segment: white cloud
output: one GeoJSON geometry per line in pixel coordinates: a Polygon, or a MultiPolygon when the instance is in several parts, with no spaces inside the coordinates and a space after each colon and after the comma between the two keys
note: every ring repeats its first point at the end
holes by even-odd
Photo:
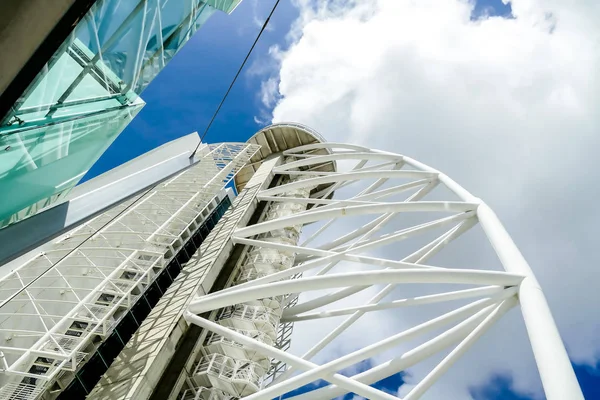
{"type": "MultiPolygon", "coordinates": [[[[278,79],[264,82],[262,97],[267,107],[272,108],[273,121],[292,120],[312,126],[332,141],[354,142],[409,155],[445,172],[494,207],[537,274],[574,361],[594,363],[600,353],[600,342],[597,337],[600,326],[599,302],[600,262],[596,248],[600,219],[595,202],[600,184],[596,151],[600,147],[599,72],[600,5],[593,1],[515,0],[511,3],[515,19],[489,18],[471,21],[472,3],[458,0],[392,0],[311,2],[306,0],[297,2],[301,15],[289,35],[290,47],[273,58],[280,65],[278,79]]],[[[517,311],[512,311],[436,388],[430,398],[465,398],[467,386],[485,381],[494,372],[514,372],[516,389],[539,391],[539,381],[532,369],[533,361],[517,311]]],[[[428,371],[415,369],[416,377],[428,371]]]]}
{"type": "Polygon", "coordinates": [[[269,78],[268,80],[261,82],[262,103],[268,107],[274,106],[277,100],[276,91],[277,86],[278,82],[275,78],[269,78]]]}

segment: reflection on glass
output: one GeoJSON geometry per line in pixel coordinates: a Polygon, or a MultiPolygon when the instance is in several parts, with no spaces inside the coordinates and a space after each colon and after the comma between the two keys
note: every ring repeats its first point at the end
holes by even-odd
{"type": "Polygon", "coordinates": [[[230,13],[241,0],[99,0],[95,4],[13,107],[0,125],[0,228],[30,215],[61,198],[72,188],[141,108],[144,104],[139,95],[165,66],[177,52],[217,9],[230,13]]]}
{"type": "Polygon", "coordinates": [[[91,165],[106,149],[143,106],[141,101],[129,106],[62,122],[50,126],[34,127],[3,137],[0,159],[0,193],[2,199],[0,209],[0,226],[5,226],[35,213],[40,209],[62,199],[87,171],[91,165]]]}

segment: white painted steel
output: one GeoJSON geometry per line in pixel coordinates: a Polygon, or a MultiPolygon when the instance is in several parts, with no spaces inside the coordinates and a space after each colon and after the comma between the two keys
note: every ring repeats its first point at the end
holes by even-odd
{"type": "MultiPolygon", "coordinates": [[[[216,321],[222,326],[233,330],[243,336],[251,332],[261,332],[265,335],[252,335],[251,337],[265,346],[281,348],[285,346],[283,343],[291,331],[291,323],[280,324],[282,308],[287,302],[286,296],[265,294],[234,302],[223,308],[216,316],[216,321]]],[[[234,275],[233,284],[241,284],[273,275],[278,272],[284,272],[293,266],[295,254],[286,250],[257,246],[247,251],[234,275]]],[[[209,368],[200,372],[194,371],[190,377],[197,385],[215,387],[231,395],[239,397],[243,393],[258,391],[262,379],[245,388],[246,392],[237,386],[235,374],[219,374],[218,380],[202,379],[200,375],[208,373],[209,368]]],[[[255,369],[255,355],[247,348],[240,352],[225,347],[217,348],[206,340],[202,352],[204,359],[231,355],[231,363],[241,366],[241,370],[255,369]]],[[[282,246],[293,246],[297,244],[301,227],[300,223],[266,231],[261,234],[262,241],[282,246]]],[[[267,207],[264,217],[265,221],[276,220],[301,213],[306,210],[307,202],[276,202],[267,207]]],[[[284,193],[292,198],[305,199],[310,195],[310,189],[304,184],[302,187],[289,189],[284,193]]],[[[270,368],[263,370],[261,378],[270,368]]],[[[301,178],[289,178],[291,182],[301,178]]]]}
{"type": "Polygon", "coordinates": [[[288,369],[271,380],[262,382],[262,387],[245,399],[272,399],[319,379],[329,382],[329,386],[294,397],[298,399],[329,399],[351,392],[374,399],[389,398],[388,394],[368,386],[379,380],[402,371],[449,348],[450,352],[414,387],[404,400],[419,399],[475,341],[515,304],[520,304],[547,398],[551,400],[584,399],[543,294],[530,268],[496,216],[488,206],[444,174],[408,157],[358,146],[335,143],[315,143],[285,150],[286,161],[273,171],[283,178],[281,183],[259,193],[257,198],[268,203],[268,209],[289,211],[274,212],[254,225],[238,228],[233,237],[234,243],[245,245],[254,252],[293,256],[293,265],[277,268],[251,270],[232,286],[221,291],[199,297],[189,304],[187,320],[264,355],[288,364],[288,369]],[[278,344],[253,339],[242,332],[196,315],[243,304],[250,304],[264,298],[288,299],[278,305],[277,324],[345,317],[343,321],[300,358],[281,351],[278,344]],[[319,366],[310,360],[367,313],[371,312],[455,301],[474,298],[473,302],[319,366]],[[479,222],[505,270],[496,272],[462,268],[450,269],[428,264],[431,258],[479,222]],[[393,350],[402,342],[424,337],[427,333],[440,328],[447,329],[412,349],[352,377],[344,377],[340,371],[366,359],[393,350]],[[437,292],[382,302],[397,286],[434,284],[437,292]],[[403,255],[383,257],[371,253],[437,232],[436,236],[403,255]],[[335,304],[374,286],[384,286],[363,305],[341,307],[335,304]],[[432,215],[427,221],[393,230],[388,228],[399,216],[432,215]],[[310,170],[314,166],[329,162],[351,162],[358,162],[347,172],[310,170]],[[458,201],[424,200],[438,186],[443,186],[458,197],[458,201]],[[305,224],[315,224],[314,232],[298,245],[298,232],[305,224]],[[439,284],[467,284],[468,288],[449,290],[439,289],[439,284]],[[316,290],[328,292],[308,300],[296,295],[316,290]],[[364,270],[331,273],[332,268],[359,266],[364,270]],[[282,239],[282,232],[294,232],[292,239],[282,239]],[[415,193],[399,201],[398,195],[411,191],[415,193]],[[346,223],[344,230],[332,229],[340,222],[346,223]]]}
{"type": "Polygon", "coordinates": [[[368,286],[389,283],[395,284],[402,283],[440,283],[513,286],[518,286],[524,277],[503,272],[467,270],[449,270],[439,269],[433,270],[409,269],[407,270],[384,270],[374,273],[370,271],[316,276],[278,282],[243,288],[225,293],[218,292],[211,296],[205,296],[191,303],[189,307],[190,312],[198,314],[259,298],[263,297],[271,297],[284,294],[341,287],[368,286]]]}
{"type": "Polygon", "coordinates": [[[37,398],[66,371],[75,371],[95,348],[98,339],[107,337],[124,314],[135,302],[138,297],[168,264],[218,203],[219,196],[225,196],[224,188],[259,148],[255,145],[232,143],[203,145],[196,154],[198,163],[165,182],[157,185],[86,222],[77,228],[53,241],[44,252],[40,252],[0,279],[0,347],[2,351],[2,367],[0,371],[0,399],[17,397],[29,400],[37,398]]]}
{"type": "MultiPolygon", "coordinates": [[[[264,352],[265,355],[275,358],[281,358],[291,365],[294,365],[300,368],[316,368],[317,365],[292,355],[280,350],[275,347],[266,345],[264,342],[255,339],[225,328],[221,325],[199,317],[189,312],[185,316],[186,320],[224,336],[234,341],[237,341],[250,349],[264,352]]],[[[372,399],[381,399],[386,400],[395,398],[361,384],[339,374],[335,374],[331,381],[348,387],[359,394],[368,396],[372,399]]],[[[265,398],[261,393],[259,397],[265,398]]]]}

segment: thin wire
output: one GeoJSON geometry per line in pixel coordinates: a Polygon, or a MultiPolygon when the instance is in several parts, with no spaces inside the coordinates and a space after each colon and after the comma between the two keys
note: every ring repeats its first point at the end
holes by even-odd
{"type": "Polygon", "coordinates": [[[239,68],[228,89],[222,99],[211,119],[204,132],[200,138],[200,141],[192,153],[189,158],[192,159],[195,155],[197,151],[209,130],[223,105],[227,98],[237,79],[244,67],[246,63],[253,51],[256,45],[267,26],[270,20],[280,1],[281,0],[277,0],[274,5],[270,13],[264,23],[261,29],[253,43],[245,58],[239,68]]]}

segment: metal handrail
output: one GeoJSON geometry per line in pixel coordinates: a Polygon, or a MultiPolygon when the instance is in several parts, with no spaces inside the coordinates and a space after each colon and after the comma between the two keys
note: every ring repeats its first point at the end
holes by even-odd
{"type": "Polygon", "coordinates": [[[266,130],[281,127],[289,127],[293,128],[300,129],[313,136],[321,142],[326,142],[326,139],[318,132],[312,128],[297,122],[285,121],[287,122],[280,122],[269,125],[261,129],[259,133],[266,130]]]}

